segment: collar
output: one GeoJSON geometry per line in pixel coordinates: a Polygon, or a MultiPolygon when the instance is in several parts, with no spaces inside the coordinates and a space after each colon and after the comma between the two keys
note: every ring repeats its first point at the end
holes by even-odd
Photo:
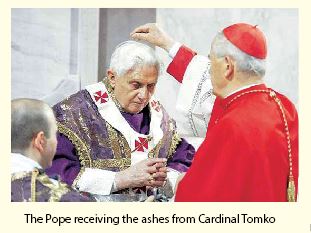
{"type": "Polygon", "coordinates": [[[242,87],[228,94],[225,98],[227,98],[236,93],[241,91],[242,90],[249,89],[247,88],[251,87],[263,84],[264,83],[258,83],[254,84],[250,84],[242,87]]]}
{"type": "Polygon", "coordinates": [[[253,85],[244,86],[244,87],[237,90],[233,93],[232,93],[228,96],[226,98],[222,99],[219,97],[216,98],[218,99],[217,102],[223,107],[224,107],[234,98],[238,95],[244,92],[252,90],[266,90],[267,88],[265,84],[251,84],[253,85]]]}
{"type": "Polygon", "coordinates": [[[11,174],[19,172],[28,172],[33,171],[34,168],[42,169],[42,168],[39,163],[19,153],[11,153],[11,174]]]}

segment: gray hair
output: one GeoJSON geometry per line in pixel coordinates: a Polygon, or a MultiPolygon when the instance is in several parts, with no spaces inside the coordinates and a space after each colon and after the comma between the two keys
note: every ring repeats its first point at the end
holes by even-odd
{"type": "Polygon", "coordinates": [[[35,135],[40,132],[43,131],[46,137],[49,138],[51,133],[51,115],[53,115],[53,111],[47,104],[42,101],[33,99],[28,99],[16,99],[11,101],[11,152],[19,153],[23,153],[29,147],[32,140],[35,135]]]}
{"type": "Polygon", "coordinates": [[[112,69],[119,75],[123,75],[130,70],[140,66],[147,65],[151,65],[156,67],[160,74],[160,64],[158,59],[155,53],[154,49],[145,44],[134,41],[125,41],[117,46],[111,57],[110,65],[110,69],[112,69]]]}
{"type": "Polygon", "coordinates": [[[227,40],[222,31],[216,35],[212,45],[211,52],[215,54],[218,58],[220,57],[229,56],[233,58],[236,62],[238,71],[241,71],[246,72],[250,74],[254,74],[258,76],[263,77],[265,74],[266,68],[265,59],[259,59],[249,55],[242,51],[227,40]]]}

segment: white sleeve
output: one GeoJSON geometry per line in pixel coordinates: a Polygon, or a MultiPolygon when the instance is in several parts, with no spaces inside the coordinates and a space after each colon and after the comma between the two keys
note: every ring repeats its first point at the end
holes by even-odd
{"type": "Polygon", "coordinates": [[[179,49],[182,45],[181,43],[177,42],[175,42],[173,46],[170,48],[169,52],[169,56],[172,58],[174,58],[176,55],[179,49]]]}
{"type": "Polygon", "coordinates": [[[206,133],[208,124],[212,110],[215,99],[215,97],[212,93],[212,88],[210,76],[210,61],[207,57],[199,55],[195,55],[189,64],[186,70],[183,78],[183,82],[180,88],[177,99],[176,108],[178,113],[176,118],[177,124],[177,128],[179,132],[182,137],[199,137],[204,138],[206,133]]]}
{"type": "Polygon", "coordinates": [[[90,192],[88,193],[103,195],[109,195],[111,192],[116,172],[93,168],[85,168],[85,170],[77,182],[76,187],[79,191],[90,192]]]}
{"type": "Polygon", "coordinates": [[[171,168],[169,168],[169,170],[167,174],[168,181],[169,181],[174,192],[176,183],[178,177],[181,173],[171,168]]]}

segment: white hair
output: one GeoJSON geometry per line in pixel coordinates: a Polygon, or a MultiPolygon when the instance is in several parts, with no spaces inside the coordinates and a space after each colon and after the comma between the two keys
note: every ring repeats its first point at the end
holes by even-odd
{"type": "Polygon", "coordinates": [[[145,44],[134,41],[125,41],[117,46],[111,57],[110,64],[110,68],[118,74],[116,75],[123,75],[130,70],[144,65],[148,65],[155,66],[157,69],[158,73],[160,73],[160,64],[158,59],[155,53],[154,49],[145,44]]]}
{"type": "Polygon", "coordinates": [[[215,54],[218,58],[220,57],[229,56],[233,58],[236,62],[238,71],[241,71],[246,72],[250,74],[254,74],[258,76],[263,77],[265,74],[266,67],[265,66],[265,59],[259,59],[249,55],[242,51],[231,43],[224,35],[222,31],[216,35],[212,45],[211,52],[215,54]]]}

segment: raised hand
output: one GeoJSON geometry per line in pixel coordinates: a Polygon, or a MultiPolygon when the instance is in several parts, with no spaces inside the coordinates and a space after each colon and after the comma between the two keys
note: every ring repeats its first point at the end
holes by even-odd
{"type": "Polygon", "coordinates": [[[174,42],[174,40],[154,23],[148,23],[144,25],[142,25],[133,30],[130,35],[133,39],[138,40],[146,41],[154,45],[162,48],[166,50],[167,52],[173,46],[174,42]]]}

